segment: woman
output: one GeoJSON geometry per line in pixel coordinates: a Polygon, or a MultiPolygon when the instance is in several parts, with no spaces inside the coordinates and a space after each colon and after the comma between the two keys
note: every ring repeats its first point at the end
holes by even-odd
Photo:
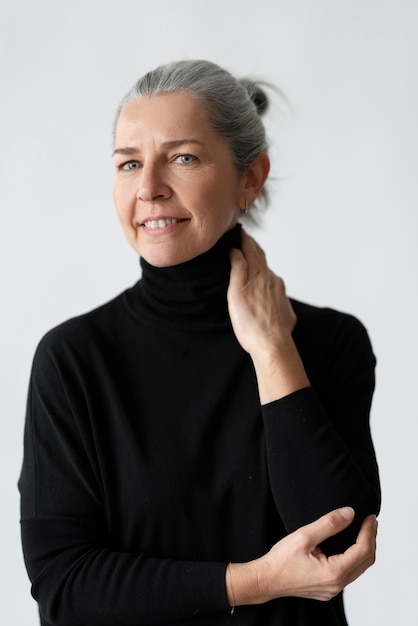
{"type": "Polygon", "coordinates": [[[166,65],[142,77],[123,100],[115,124],[115,205],[127,240],[141,257],[142,279],[114,300],[51,331],[42,339],[35,356],[29,392],[23,469],[19,483],[22,497],[22,535],[26,563],[43,625],[124,626],[142,624],[346,624],[340,590],[373,563],[380,494],[377,467],[369,430],[369,412],[374,380],[374,359],[365,329],[355,318],[329,309],[320,309],[287,299],[283,282],[269,270],[262,250],[238,225],[239,214],[251,211],[263,192],[269,168],[265,135],[259,114],[267,103],[264,94],[209,62],[191,61],[166,65]]]}

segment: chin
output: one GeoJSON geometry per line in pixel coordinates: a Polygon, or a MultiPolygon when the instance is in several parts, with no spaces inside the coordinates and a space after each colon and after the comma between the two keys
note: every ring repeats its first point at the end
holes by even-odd
{"type": "Polygon", "coordinates": [[[174,266],[188,261],[192,259],[200,253],[195,253],[191,251],[188,253],[184,251],[176,253],[168,254],[162,251],[159,252],[155,251],[145,251],[139,255],[146,260],[149,264],[155,267],[161,268],[174,266]]]}

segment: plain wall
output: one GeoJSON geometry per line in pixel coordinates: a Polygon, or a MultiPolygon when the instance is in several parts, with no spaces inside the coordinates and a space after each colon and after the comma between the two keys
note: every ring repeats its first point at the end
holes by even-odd
{"type": "Polygon", "coordinates": [[[253,232],[266,251],[271,268],[284,277],[290,295],[317,305],[329,306],[356,314],[368,328],[378,361],[376,393],[372,413],[372,430],[381,472],[383,495],[377,564],[346,591],[347,612],[352,626],[378,626],[413,623],[418,554],[416,536],[417,496],[417,413],[415,408],[417,337],[416,308],[418,164],[418,3],[414,0],[257,0],[170,1],[94,0],[68,2],[20,0],[0,7],[1,129],[0,171],[1,337],[0,381],[1,389],[1,588],[3,620],[8,626],[37,625],[37,611],[21,557],[17,481],[20,470],[26,394],[33,351],[44,332],[58,323],[110,299],[139,278],[138,259],[122,237],[112,204],[111,126],[117,102],[139,75],[161,63],[180,58],[205,58],[219,63],[239,75],[255,75],[279,85],[289,97],[291,108],[274,101],[267,119],[273,164],[270,208],[262,228],[253,232]]]}

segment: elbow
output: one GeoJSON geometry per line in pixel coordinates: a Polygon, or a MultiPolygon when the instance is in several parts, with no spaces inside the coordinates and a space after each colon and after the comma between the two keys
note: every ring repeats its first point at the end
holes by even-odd
{"type": "Polygon", "coordinates": [[[346,551],[351,545],[355,544],[361,527],[363,522],[367,516],[372,514],[377,516],[379,514],[381,505],[381,497],[380,488],[374,489],[370,488],[364,496],[355,502],[351,502],[340,505],[342,506],[349,505],[355,510],[355,516],[353,522],[345,529],[336,535],[331,537],[321,544],[321,548],[326,555],[330,556],[334,554],[340,554],[346,551]]]}

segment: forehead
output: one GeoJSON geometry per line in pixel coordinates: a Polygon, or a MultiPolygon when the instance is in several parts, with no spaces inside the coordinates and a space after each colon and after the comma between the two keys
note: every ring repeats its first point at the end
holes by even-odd
{"type": "Polygon", "coordinates": [[[216,136],[211,127],[207,111],[202,103],[192,94],[180,92],[175,92],[137,98],[130,101],[122,107],[115,129],[115,140],[152,136],[164,140],[181,137],[183,138],[210,135],[216,136]]]}

